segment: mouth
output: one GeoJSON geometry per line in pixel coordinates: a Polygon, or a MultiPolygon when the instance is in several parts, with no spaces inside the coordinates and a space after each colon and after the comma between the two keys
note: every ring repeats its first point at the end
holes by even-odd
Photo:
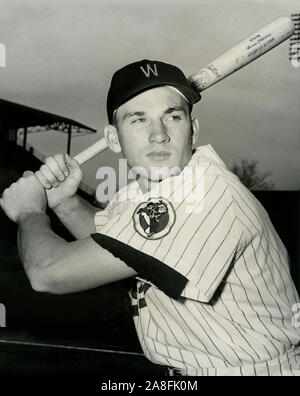
{"type": "Polygon", "coordinates": [[[147,157],[154,161],[163,161],[168,159],[171,155],[171,153],[170,152],[162,151],[154,151],[147,154],[147,157]]]}

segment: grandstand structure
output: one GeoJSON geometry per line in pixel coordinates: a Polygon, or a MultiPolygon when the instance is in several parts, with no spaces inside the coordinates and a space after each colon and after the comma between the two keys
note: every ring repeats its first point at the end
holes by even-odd
{"type": "MultiPolygon", "coordinates": [[[[39,166],[45,159],[45,155],[35,148],[28,144],[27,140],[28,134],[39,133],[51,133],[51,131],[58,131],[67,135],[66,148],[66,152],[70,155],[72,137],[80,136],[97,132],[96,130],[75,120],[34,108],[6,100],[0,98],[0,169],[9,169],[9,173],[14,170],[28,169],[28,165],[35,167],[39,166]]],[[[80,183],[80,193],[87,198],[93,199],[95,191],[84,183],[80,183]]],[[[0,187],[7,187],[1,185],[0,187]]]]}
{"type": "Polygon", "coordinates": [[[71,140],[72,136],[96,132],[96,130],[90,127],[71,119],[65,117],[26,106],[2,99],[0,99],[0,121],[1,135],[8,139],[16,142],[18,133],[23,129],[23,147],[26,148],[27,136],[28,133],[34,133],[52,130],[56,130],[68,134],[67,151],[70,155],[71,140]]]}

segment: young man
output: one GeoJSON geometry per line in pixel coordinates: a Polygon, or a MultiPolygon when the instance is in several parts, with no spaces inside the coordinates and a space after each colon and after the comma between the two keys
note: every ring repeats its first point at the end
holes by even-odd
{"type": "Polygon", "coordinates": [[[146,357],[156,363],[174,368],[183,375],[300,375],[300,331],[292,326],[292,307],[300,301],[290,275],[288,255],[266,212],[254,197],[225,166],[211,146],[200,146],[193,154],[192,147],[198,139],[199,122],[191,116],[192,105],[201,98],[188,84],[182,72],[174,66],[160,62],[145,60],[128,65],[114,74],[108,96],[107,107],[109,124],[105,126],[105,137],[111,150],[116,153],[122,152],[138,179],[121,190],[104,211],[100,212],[75,195],[82,175],[79,164],[68,156],[60,155],[48,159],[35,176],[31,171],[4,192],[1,206],[8,216],[19,225],[19,248],[25,269],[34,290],[55,293],[66,293],[84,290],[126,278],[135,277],[137,281],[131,296],[137,333],[146,357]],[[68,243],[53,233],[45,213],[47,202],[78,240],[68,243]]]}

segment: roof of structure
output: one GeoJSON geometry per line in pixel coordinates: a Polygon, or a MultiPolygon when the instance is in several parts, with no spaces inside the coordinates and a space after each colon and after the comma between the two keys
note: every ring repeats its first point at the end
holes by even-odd
{"type": "Polygon", "coordinates": [[[70,125],[71,127],[72,134],[76,133],[95,133],[96,130],[88,126],[71,119],[58,115],[34,108],[8,101],[0,98],[0,113],[7,127],[16,129],[25,127],[29,128],[31,127],[39,129],[35,131],[40,131],[46,129],[52,129],[67,133],[70,125]]]}

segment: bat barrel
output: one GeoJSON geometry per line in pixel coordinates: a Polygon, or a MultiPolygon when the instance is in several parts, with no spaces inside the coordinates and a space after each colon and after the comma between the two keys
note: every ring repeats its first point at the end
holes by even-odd
{"type": "Polygon", "coordinates": [[[204,90],[248,64],[272,49],[293,35],[295,28],[293,21],[287,17],[280,17],[275,20],[254,33],[206,66],[190,77],[189,82],[200,92],[204,90]]]}

